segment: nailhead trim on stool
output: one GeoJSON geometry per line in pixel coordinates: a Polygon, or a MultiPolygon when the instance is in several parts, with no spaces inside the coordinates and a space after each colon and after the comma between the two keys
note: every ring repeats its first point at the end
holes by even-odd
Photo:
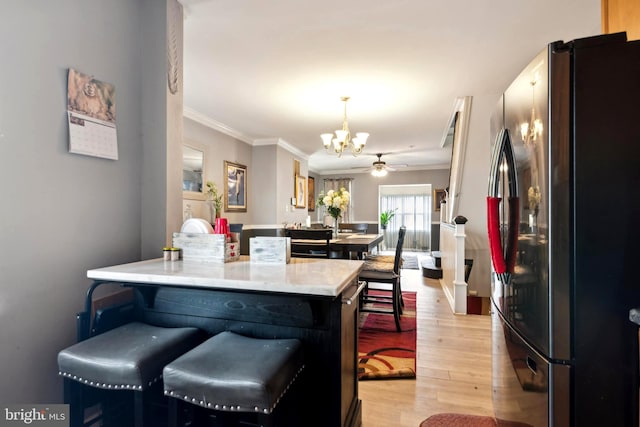
{"type": "Polygon", "coordinates": [[[182,400],[205,408],[222,411],[271,413],[304,368],[301,342],[296,339],[260,339],[247,337],[227,331],[216,335],[167,365],[163,372],[165,395],[182,400]]]}
{"type": "Polygon", "coordinates": [[[268,408],[262,408],[255,406],[252,408],[245,408],[238,405],[227,405],[203,401],[187,395],[180,396],[173,391],[165,390],[164,394],[174,398],[181,399],[192,404],[195,404],[210,409],[227,411],[250,412],[259,412],[269,414],[273,411],[282,398],[289,389],[305,366],[303,364],[286,387],[278,397],[272,407],[268,408]]]}
{"type": "MultiPolygon", "coordinates": [[[[91,381],[66,372],[58,371],[59,375],[74,380],[78,381],[89,386],[98,388],[107,389],[111,389],[118,390],[116,389],[137,390],[143,390],[143,385],[119,384],[110,384],[102,383],[95,381],[91,381]]],[[[151,387],[153,384],[162,379],[161,375],[154,378],[147,383],[147,387],[151,387]]]]}

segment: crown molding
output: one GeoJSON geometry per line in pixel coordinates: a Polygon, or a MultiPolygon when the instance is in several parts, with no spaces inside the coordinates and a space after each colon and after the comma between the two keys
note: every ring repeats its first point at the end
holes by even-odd
{"type": "Polygon", "coordinates": [[[195,110],[188,107],[184,107],[183,112],[183,116],[189,119],[215,130],[251,145],[253,146],[274,145],[281,147],[296,156],[308,161],[309,155],[305,153],[281,138],[262,138],[254,139],[245,134],[211,118],[195,110]]]}
{"type": "Polygon", "coordinates": [[[261,138],[253,140],[253,145],[255,146],[272,145],[276,145],[286,150],[292,154],[302,159],[308,161],[309,155],[305,153],[296,147],[292,145],[286,141],[280,138],[261,138]]]}
{"type": "Polygon", "coordinates": [[[199,112],[188,107],[184,107],[183,112],[183,116],[203,125],[251,145],[254,145],[254,140],[247,135],[211,118],[199,112]]]}
{"type": "MultiPolygon", "coordinates": [[[[337,169],[327,170],[309,169],[310,171],[324,176],[333,175],[345,175],[366,174],[370,174],[371,170],[369,168],[363,167],[364,168],[346,169],[337,169]]],[[[406,172],[410,172],[432,170],[441,170],[450,168],[448,164],[435,164],[433,165],[420,165],[404,167],[400,169],[396,169],[395,171],[389,171],[389,175],[401,173],[406,172]]]]}

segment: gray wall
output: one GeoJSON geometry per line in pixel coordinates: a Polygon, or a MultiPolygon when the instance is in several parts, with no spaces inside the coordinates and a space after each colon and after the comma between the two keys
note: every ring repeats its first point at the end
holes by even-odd
{"type": "MultiPolygon", "coordinates": [[[[161,169],[143,183],[143,138],[159,138],[158,146],[162,151],[165,129],[166,103],[150,98],[146,91],[162,82],[165,87],[164,51],[156,46],[145,50],[143,35],[145,26],[153,34],[165,24],[165,2],[118,0],[100,2],[79,0],[40,1],[3,3],[3,22],[0,28],[0,51],[2,55],[2,77],[0,81],[0,194],[3,204],[0,214],[0,375],[0,402],[35,403],[62,402],[62,382],[57,374],[56,353],[76,340],[75,313],[81,309],[85,292],[90,283],[85,276],[88,269],[141,259],[143,242],[141,224],[143,196],[160,198],[156,205],[167,205],[164,164],[150,158],[149,170],[161,169]],[[119,160],[114,161],[68,153],[68,128],[66,112],[67,71],[69,66],[115,85],[116,95],[119,160]],[[145,135],[155,124],[162,128],[157,135],[145,135]]],[[[165,231],[165,208],[153,213],[153,207],[145,219],[154,225],[151,229],[165,231]]],[[[165,240],[162,233],[156,240],[165,240]]]]}
{"type": "Polygon", "coordinates": [[[491,144],[489,126],[490,115],[496,107],[499,94],[484,96],[475,96],[472,101],[469,128],[469,136],[466,148],[464,171],[461,178],[460,195],[458,207],[458,214],[466,217],[468,221],[465,225],[465,258],[473,259],[474,263],[468,283],[469,289],[477,292],[479,296],[489,297],[491,290],[491,268],[486,227],[486,202],[491,144]]]}
{"type": "Polygon", "coordinates": [[[295,195],[295,185],[294,160],[299,161],[299,176],[308,177],[308,164],[307,160],[302,159],[281,146],[277,146],[277,161],[276,166],[277,182],[276,186],[277,196],[276,216],[278,224],[306,223],[308,213],[308,207],[306,203],[304,208],[292,206],[290,201],[295,195]]]}
{"type": "MultiPolygon", "coordinates": [[[[263,177],[257,176],[253,167],[252,152],[252,147],[248,144],[231,137],[191,119],[184,118],[184,143],[203,151],[205,158],[205,182],[210,180],[216,183],[219,192],[224,192],[226,176],[224,169],[224,160],[229,161],[247,166],[248,175],[247,179],[248,185],[248,207],[247,212],[228,212],[222,211],[221,216],[228,218],[230,223],[241,223],[246,224],[251,223],[251,216],[255,209],[256,203],[261,201],[255,199],[260,195],[254,189],[254,185],[259,185],[263,177]],[[254,177],[259,179],[254,183],[254,177]]],[[[203,201],[183,199],[182,204],[183,211],[187,204],[191,206],[194,217],[198,217],[210,220],[210,212],[207,204],[203,201]]],[[[172,164],[182,165],[182,159],[178,158],[172,164]]],[[[269,163],[268,157],[265,162],[269,163]]]]}
{"type": "MultiPolygon", "coordinates": [[[[230,223],[241,223],[248,227],[281,227],[283,223],[305,222],[308,214],[307,208],[294,208],[289,203],[294,194],[294,159],[300,161],[300,175],[307,176],[307,161],[278,145],[275,139],[273,143],[253,146],[188,117],[184,117],[184,143],[201,150],[205,153],[205,180],[213,180],[221,191],[224,187],[223,167],[225,159],[247,166],[248,197],[249,201],[247,213],[227,212],[223,210],[222,216],[228,218],[230,223]]],[[[208,208],[205,202],[191,199],[183,199],[183,211],[189,203],[194,216],[210,220],[208,208]]]]}
{"type": "Polygon", "coordinates": [[[277,159],[277,154],[275,146],[259,146],[253,148],[252,156],[254,165],[256,165],[256,169],[248,171],[250,175],[250,183],[249,190],[251,193],[250,199],[254,202],[247,208],[251,212],[252,224],[272,224],[276,222],[277,218],[276,209],[278,199],[274,196],[277,183],[277,169],[272,165],[276,165],[277,159]]]}

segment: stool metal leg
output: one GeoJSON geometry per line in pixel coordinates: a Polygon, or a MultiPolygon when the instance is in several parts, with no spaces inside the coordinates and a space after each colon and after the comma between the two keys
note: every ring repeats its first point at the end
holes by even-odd
{"type": "Polygon", "coordinates": [[[66,404],[69,404],[70,416],[70,427],[82,427],[84,423],[84,402],[82,394],[83,394],[83,386],[77,383],[76,381],[64,378],[63,382],[64,386],[64,400],[66,404]]]}
{"type": "Polygon", "coordinates": [[[275,427],[272,421],[274,417],[267,415],[262,414],[258,416],[258,420],[260,427],[275,427]]]}
{"type": "Polygon", "coordinates": [[[178,411],[179,401],[176,399],[169,398],[171,399],[168,399],[168,427],[178,427],[178,411]]]}
{"type": "Polygon", "coordinates": [[[144,427],[145,395],[147,394],[143,391],[137,391],[139,392],[133,391],[134,399],[134,427],[144,427]]]}

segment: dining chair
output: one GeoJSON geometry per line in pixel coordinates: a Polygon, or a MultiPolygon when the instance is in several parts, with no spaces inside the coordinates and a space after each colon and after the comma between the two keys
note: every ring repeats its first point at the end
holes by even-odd
{"type": "Polygon", "coordinates": [[[285,229],[285,237],[291,237],[291,257],[317,258],[330,258],[330,241],[332,238],[333,231],[329,229],[285,229]]]}
{"type": "Polygon", "coordinates": [[[368,224],[366,223],[340,223],[339,226],[339,231],[342,232],[350,232],[358,234],[367,234],[368,228],[368,224]]]}
{"type": "Polygon", "coordinates": [[[367,282],[360,297],[359,306],[361,312],[393,314],[397,332],[401,331],[400,317],[402,312],[401,274],[400,269],[404,239],[406,232],[406,226],[400,226],[394,259],[393,263],[376,261],[377,260],[365,260],[365,264],[359,275],[358,281],[367,282]],[[372,287],[371,283],[378,284],[390,284],[391,288],[387,286],[383,287],[378,286],[372,287]]]}
{"type": "Polygon", "coordinates": [[[229,224],[229,231],[233,233],[241,233],[243,229],[243,224],[239,223],[233,223],[229,224]]]}
{"type": "MultiPolygon", "coordinates": [[[[338,225],[340,233],[367,234],[368,230],[368,223],[339,223],[338,225]]],[[[351,253],[349,258],[355,260],[360,259],[356,253],[351,253]]],[[[342,257],[342,254],[337,253],[332,256],[337,257],[342,257]]]]}

